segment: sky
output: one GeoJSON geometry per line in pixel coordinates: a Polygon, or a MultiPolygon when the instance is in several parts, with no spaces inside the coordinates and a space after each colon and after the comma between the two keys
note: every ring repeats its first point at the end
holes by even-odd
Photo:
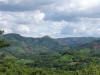
{"type": "Polygon", "coordinates": [[[47,35],[55,38],[68,37],[100,37],[100,0],[0,0],[0,29],[4,30],[6,34],[7,33],[17,33],[23,35],[21,36],[32,37],[41,37],[47,35]]]}

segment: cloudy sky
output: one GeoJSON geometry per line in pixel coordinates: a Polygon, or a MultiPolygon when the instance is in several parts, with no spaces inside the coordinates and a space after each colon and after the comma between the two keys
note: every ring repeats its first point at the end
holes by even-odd
{"type": "Polygon", "coordinates": [[[16,33],[20,34],[24,36],[33,37],[39,37],[43,36],[48,35],[52,37],[80,37],[84,36],[88,37],[89,36],[100,37],[100,0],[0,0],[0,29],[6,30],[5,31],[5,33],[16,33]]]}

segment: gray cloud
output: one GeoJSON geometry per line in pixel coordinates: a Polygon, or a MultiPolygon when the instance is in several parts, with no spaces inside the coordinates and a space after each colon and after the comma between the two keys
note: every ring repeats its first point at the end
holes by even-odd
{"type": "Polygon", "coordinates": [[[1,1],[0,2],[0,29],[4,29],[6,32],[7,33],[17,33],[21,34],[25,36],[29,36],[36,37],[47,35],[54,37],[58,37],[81,36],[99,36],[100,34],[100,13],[99,9],[100,5],[100,1],[98,0],[92,0],[94,1],[88,0],[52,0],[15,0],[3,0],[1,1]]]}
{"type": "Polygon", "coordinates": [[[4,11],[15,12],[23,12],[32,11],[39,10],[45,13],[46,15],[45,20],[50,20],[59,21],[64,20],[71,21],[75,21],[79,20],[79,17],[88,17],[93,18],[93,17],[95,18],[100,17],[99,13],[100,13],[99,9],[100,5],[100,1],[98,0],[93,1],[89,0],[88,1],[86,0],[73,0],[75,1],[71,0],[56,0],[58,1],[54,0],[41,0],[43,1],[37,0],[15,0],[17,1],[11,0],[4,0],[6,1],[1,1],[0,4],[0,11],[4,11]]]}
{"type": "Polygon", "coordinates": [[[24,11],[31,11],[35,10],[40,9],[44,6],[51,4],[53,1],[54,0],[48,0],[50,1],[45,0],[39,1],[41,0],[20,0],[17,2],[18,1],[8,0],[8,2],[4,1],[6,2],[0,2],[0,10],[3,11],[12,11],[10,12],[17,11],[15,12],[24,11]]]}

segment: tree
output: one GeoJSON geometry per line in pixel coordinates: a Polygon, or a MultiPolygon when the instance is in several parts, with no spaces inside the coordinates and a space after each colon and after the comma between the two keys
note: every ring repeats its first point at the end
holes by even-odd
{"type": "Polygon", "coordinates": [[[5,38],[2,37],[2,34],[5,32],[0,30],[0,49],[3,48],[10,46],[10,43],[7,43],[5,39],[5,38]]]}

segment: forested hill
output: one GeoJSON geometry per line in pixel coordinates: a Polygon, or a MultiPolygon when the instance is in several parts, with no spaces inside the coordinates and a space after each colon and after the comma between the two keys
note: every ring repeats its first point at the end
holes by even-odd
{"type": "Polygon", "coordinates": [[[65,49],[76,46],[81,46],[95,41],[100,39],[100,38],[92,37],[76,37],[62,38],[55,39],[48,36],[46,36],[39,38],[25,37],[18,34],[7,34],[2,36],[4,36],[4,38],[5,38],[12,42],[13,44],[13,46],[17,46],[28,49],[28,47],[31,51],[30,47],[31,48],[38,51],[39,49],[39,51],[46,50],[58,50],[65,49]]]}
{"type": "Polygon", "coordinates": [[[25,56],[29,55],[33,54],[31,55],[36,55],[42,53],[55,51],[59,51],[59,50],[61,51],[69,49],[71,47],[78,46],[82,45],[81,46],[85,44],[90,43],[97,40],[98,39],[100,38],[88,37],[80,37],[66,38],[54,39],[48,36],[43,36],[45,37],[38,38],[24,37],[18,34],[6,34],[4,35],[3,36],[3,37],[10,41],[12,45],[8,48],[4,50],[7,52],[11,52],[9,53],[13,54],[17,56],[22,55],[24,56],[25,54],[25,56]]]}
{"type": "Polygon", "coordinates": [[[67,38],[59,38],[57,39],[63,42],[69,44],[67,45],[73,47],[74,46],[78,46],[92,42],[100,39],[100,38],[94,37],[71,37],[67,38]]]}
{"type": "Polygon", "coordinates": [[[13,40],[12,41],[14,40],[27,42],[33,45],[36,44],[43,44],[41,43],[47,44],[46,43],[46,42],[52,44],[50,43],[54,43],[55,42],[60,44],[58,45],[63,45],[61,44],[68,46],[77,46],[89,43],[100,39],[100,38],[94,37],[73,37],[63,38],[59,38],[55,39],[48,36],[46,36],[39,38],[25,37],[18,34],[17,34],[11,33],[13,34],[10,34],[2,35],[9,40],[13,40]],[[45,42],[45,43],[44,43],[44,42],[45,42]]]}
{"type": "Polygon", "coordinates": [[[79,46],[76,48],[82,49],[86,48],[95,49],[100,49],[100,39],[96,40],[95,41],[86,43],[79,46]]]}
{"type": "Polygon", "coordinates": [[[100,75],[100,40],[99,38],[87,37],[81,37],[65,38],[55,39],[48,36],[46,36],[39,38],[24,37],[18,34],[7,34],[2,36],[4,37],[4,38],[12,44],[10,46],[6,48],[0,49],[0,75],[15,75],[13,74],[20,75],[92,75],[100,75]],[[9,63],[6,63],[7,62],[9,63]]]}
{"type": "Polygon", "coordinates": [[[20,36],[19,34],[7,34],[2,36],[7,39],[7,41],[8,39],[10,43],[11,41],[11,46],[8,48],[4,50],[7,52],[9,52],[17,56],[22,55],[24,56],[25,54],[25,56],[33,54],[31,55],[37,55],[41,53],[55,51],[65,49],[67,48],[67,44],[62,42],[58,40],[53,39],[48,36],[40,37],[42,38],[33,38],[20,36]]]}

